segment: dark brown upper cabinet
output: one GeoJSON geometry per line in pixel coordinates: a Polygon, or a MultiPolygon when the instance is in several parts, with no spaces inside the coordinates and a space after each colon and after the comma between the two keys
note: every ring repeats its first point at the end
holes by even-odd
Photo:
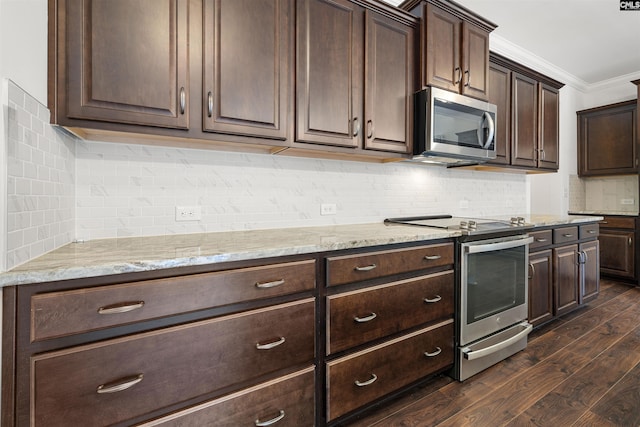
{"type": "Polygon", "coordinates": [[[299,0],[297,4],[296,137],[297,142],[406,153],[412,150],[412,97],[415,87],[413,60],[414,32],[413,27],[346,0],[299,0]]]}
{"type": "Polygon", "coordinates": [[[434,0],[424,1],[410,0],[403,3],[400,7],[422,18],[421,37],[421,82],[423,86],[433,86],[485,100],[488,96],[489,78],[489,35],[496,25],[453,3],[434,0]]]}
{"type": "Polygon", "coordinates": [[[57,52],[57,63],[50,62],[49,105],[54,122],[65,125],[70,118],[184,129],[189,127],[188,98],[190,94],[190,81],[188,71],[188,0],[140,0],[134,1],[60,0],[50,3],[50,16],[58,13],[50,40],[50,56],[57,52]]]}
{"type": "Polygon", "coordinates": [[[637,105],[636,100],[623,102],[589,109],[577,112],[578,124],[578,165],[579,175],[584,176],[615,175],[622,174],[634,174],[638,172],[637,134],[637,105]]]}
{"type": "Polygon", "coordinates": [[[516,169],[522,169],[536,172],[557,171],[559,163],[559,90],[563,84],[495,53],[491,53],[489,101],[497,106],[497,121],[496,142],[497,158],[489,163],[516,169]]]}
{"type": "Polygon", "coordinates": [[[292,14],[293,6],[291,0],[205,0],[204,7],[203,49],[204,53],[203,87],[203,129],[207,131],[264,137],[285,140],[288,134],[289,111],[292,107],[292,34],[294,22],[292,14]]]}

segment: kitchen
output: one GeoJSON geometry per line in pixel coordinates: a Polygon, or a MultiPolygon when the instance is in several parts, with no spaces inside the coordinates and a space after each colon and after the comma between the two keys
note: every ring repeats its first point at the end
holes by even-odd
{"type": "MultiPolygon", "coordinates": [[[[387,217],[447,213],[463,216],[505,216],[532,213],[563,215],[571,208],[569,197],[572,174],[576,174],[576,146],[575,111],[634,97],[633,75],[586,95],[570,84],[561,89],[560,172],[535,176],[495,172],[425,168],[419,165],[395,163],[381,164],[297,157],[269,156],[257,153],[195,150],[181,147],[141,145],[139,140],[121,144],[82,141],[50,129],[46,110],[46,12],[44,6],[38,6],[38,16],[34,17],[15,2],[4,2],[2,13],[13,8],[30,23],[39,19],[38,37],[25,37],[29,48],[3,45],[2,73],[17,82],[7,84],[5,94],[16,107],[16,119],[20,126],[31,129],[53,152],[61,182],[43,194],[57,194],[59,202],[45,201],[55,206],[43,211],[43,220],[19,217],[20,209],[10,205],[2,214],[9,212],[25,229],[11,234],[4,242],[10,246],[2,250],[6,271],[71,240],[90,242],[102,238],[335,225],[376,223],[387,217]],[[175,222],[175,206],[201,206],[202,220],[175,222]],[[53,223],[44,220],[44,216],[53,214],[56,219],[53,223]],[[6,60],[5,51],[16,57],[15,61],[6,60]],[[321,205],[327,205],[328,215],[321,215],[321,205]],[[23,59],[25,51],[33,52],[33,58],[23,59]],[[23,119],[27,113],[38,119],[23,119]]],[[[179,255],[183,257],[199,256],[201,245],[184,244],[179,255]]],[[[21,23],[17,20],[2,28],[12,28],[19,33],[21,23]]],[[[518,58],[519,50],[515,49],[511,56],[518,58]]],[[[535,63],[527,63],[534,68],[541,68],[535,63]]],[[[563,76],[553,76],[566,82],[563,76]]],[[[23,25],[25,30],[34,25],[23,25]]]]}

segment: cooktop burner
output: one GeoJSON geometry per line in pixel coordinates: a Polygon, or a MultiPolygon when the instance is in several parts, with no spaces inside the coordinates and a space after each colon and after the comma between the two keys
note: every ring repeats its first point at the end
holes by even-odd
{"type": "Polygon", "coordinates": [[[463,236],[470,236],[490,234],[503,234],[506,232],[510,234],[517,234],[525,232],[533,228],[533,225],[527,223],[523,217],[514,217],[509,221],[481,218],[476,218],[454,217],[451,215],[435,215],[431,216],[426,216],[395,218],[387,218],[384,222],[388,224],[398,224],[437,228],[456,231],[460,231],[463,236]]]}

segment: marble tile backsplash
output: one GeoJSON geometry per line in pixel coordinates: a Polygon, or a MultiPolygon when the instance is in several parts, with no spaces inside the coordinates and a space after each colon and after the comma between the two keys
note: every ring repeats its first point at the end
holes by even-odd
{"type": "Polygon", "coordinates": [[[6,144],[7,166],[7,231],[6,264],[9,269],[72,241],[75,232],[75,141],[65,134],[55,130],[49,123],[49,112],[47,108],[9,80],[8,85],[6,144]]]}
{"type": "Polygon", "coordinates": [[[582,211],[604,213],[621,213],[638,214],[639,206],[639,193],[638,176],[634,175],[626,175],[622,176],[582,178],[575,176],[570,177],[570,210],[579,212],[582,211]]]}

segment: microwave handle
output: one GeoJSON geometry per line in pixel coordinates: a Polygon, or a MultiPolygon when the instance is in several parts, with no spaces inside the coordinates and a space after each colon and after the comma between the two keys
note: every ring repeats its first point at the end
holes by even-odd
{"type": "Polygon", "coordinates": [[[486,141],[482,141],[482,144],[483,148],[488,148],[493,140],[495,133],[495,125],[493,119],[489,113],[484,111],[483,116],[483,124],[485,120],[486,120],[489,130],[489,134],[487,137],[486,141]]]}

